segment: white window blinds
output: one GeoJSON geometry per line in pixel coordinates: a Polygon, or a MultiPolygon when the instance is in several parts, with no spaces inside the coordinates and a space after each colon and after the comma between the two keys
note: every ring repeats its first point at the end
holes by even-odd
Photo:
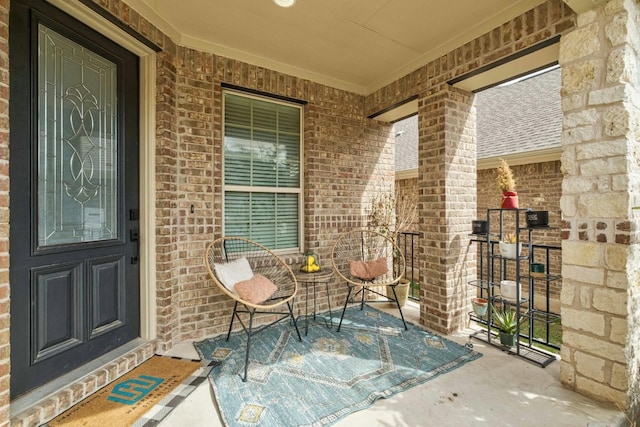
{"type": "Polygon", "coordinates": [[[225,120],[224,139],[224,213],[225,234],[245,237],[259,242],[272,249],[293,249],[299,246],[301,179],[301,139],[300,130],[301,112],[299,107],[268,101],[227,92],[224,98],[224,116],[225,120]]]}

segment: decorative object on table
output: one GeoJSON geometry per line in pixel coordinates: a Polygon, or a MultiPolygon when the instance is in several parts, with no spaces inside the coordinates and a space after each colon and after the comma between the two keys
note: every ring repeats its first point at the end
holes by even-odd
{"type": "Polygon", "coordinates": [[[500,294],[502,298],[512,301],[515,301],[518,294],[522,299],[522,289],[520,283],[512,280],[501,280],[500,283],[500,294]]]}
{"type": "Polygon", "coordinates": [[[291,330],[296,332],[298,339],[302,340],[292,308],[293,300],[298,291],[298,284],[295,275],[283,259],[264,246],[254,241],[239,237],[220,237],[207,246],[204,257],[204,263],[211,278],[220,291],[235,301],[226,338],[229,339],[235,320],[240,323],[246,336],[246,348],[243,381],[247,380],[251,343],[253,335],[284,320],[292,320],[286,324],[291,330]],[[272,323],[254,328],[254,316],[265,313],[277,316],[272,323]],[[294,329],[290,328],[293,323],[294,329]]]}
{"type": "Polygon", "coordinates": [[[548,211],[526,211],[526,216],[527,228],[543,227],[548,227],[548,211]]]}
{"type": "Polygon", "coordinates": [[[389,302],[395,302],[403,322],[406,325],[397,293],[397,287],[404,274],[405,266],[405,259],[398,247],[395,240],[389,236],[370,229],[355,229],[340,235],[333,245],[331,256],[332,267],[337,274],[338,278],[345,281],[348,287],[348,291],[343,310],[338,326],[337,331],[340,330],[348,304],[354,302],[358,302],[362,310],[364,303],[389,302]],[[391,287],[391,296],[384,295],[381,287],[391,287]]]}
{"type": "Polygon", "coordinates": [[[512,347],[515,345],[518,333],[518,320],[516,311],[510,308],[498,309],[493,305],[491,305],[493,323],[499,330],[499,335],[501,344],[508,347],[512,347]]]}
{"type": "Polygon", "coordinates": [[[301,271],[310,273],[315,272],[319,272],[320,268],[317,255],[310,251],[309,251],[304,254],[304,261],[301,267],[301,271]]]}
{"type": "Polygon", "coordinates": [[[183,359],[161,356],[153,356],[148,360],[59,415],[47,424],[52,427],[62,426],[69,427],[111,425],[155,426],[165,417],[200,384],[207,379],[211,368],[202,364],[199,360],[183,359]]]}
{"type": "Polygon", "coordinates": [[[485,316],[488,310],[488,300],[485,298],[476,297],[471,299],[472,307],[474,312],[477,316],[481,317],[485,316]]]}
{"type": "Polygon", "coordinates": [[[486,234],[488,230],[488,222],[485,220],[473,220],[472,223],[472,234],[486,234]]]}
{"type": "Polygon", "coordinates": [[[545,277],[545,265],[541,263],[531,263],[530,266],[530,276],[539,278],[541,277],[545,277]]]}
{"type": "Polygon", "coordinates": [[[517,242],[517,236],[513,233],[507,233],[504,237],[499,243],[500,255],[505,258],[512,259],[516,259],[520,256],[522,249],[522,243],[517,242]]]}
{"type": "Polygon", "coordinates": [[[242,382],[240,377],[243,367],[243,336],[234,332],[227,343],[224,336],[210,338],[193,344],[203,359],[221,362],[212,369],[209,378],[224,426],[250,425],[288,427],[304,425],[309,426],[330,425],[354,412],[370,407],[377,399],[390,397],[452,371],[482,356],[481,354],[438,335],[411,324],[406,332],[399,318],[365,305],[364,310],[354,307],[348,308],[341,333],[318,323],[310,325],[308,336],[301,342],[292,338],[294,334],[288,325],[281,323],[257,335],[252,343],[252,361],[247,382],[242,382]]]}
{"type": "Polygon", "coordinates": [[[501,158],[501,162],[497,169],[497,184],[503,195],[501,205],[501,209],[518,209],[518,196],[515,190],[516,185],[513,177],[513,173],[507,162],[501,158]]]}

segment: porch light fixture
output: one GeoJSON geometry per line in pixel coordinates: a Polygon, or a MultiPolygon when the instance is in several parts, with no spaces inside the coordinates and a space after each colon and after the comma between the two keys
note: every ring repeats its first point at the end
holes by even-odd
{"type": "Polygon", "coordinates": [[[294,5],[296,0],[274,0],[274,3],[279,6],[282,7],[290,7],[294,5]]]}

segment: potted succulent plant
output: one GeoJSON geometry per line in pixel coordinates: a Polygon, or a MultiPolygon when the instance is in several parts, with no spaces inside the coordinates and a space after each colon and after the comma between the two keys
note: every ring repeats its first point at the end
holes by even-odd
{"type": "Polygon", "coordinates": [[[512,347],[514,346],[518,332],[518,323],[519,321],[517,317],[516,311],[508,308],[504,309],[498,309],[493,305],[491,305],[493,323],[499,330],[500,343],[505,346],[512,347]]]}
{"type": "Polygon", "coordinates": [[[518,202],[518,196],[514,186],[516,186],[512,171],[507,162],[501,158],[501,162],[497,169],[497,184],[503,195],[501,206],[502,209],[516,209],[519,207],[518,202]]]}

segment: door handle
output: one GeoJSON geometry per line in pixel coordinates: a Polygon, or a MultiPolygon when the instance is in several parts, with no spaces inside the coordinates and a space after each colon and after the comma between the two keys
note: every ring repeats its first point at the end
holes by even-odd
{"type": "Polygon", "coordinates": [[[131,257],[131,264],[137,264],[137,263],[139,259],[139,234],[138,229],[134,228],[135,229],[130,229],[130,241],[131,243],[135,243],[135,248],[132,256],[131,257]]]}

